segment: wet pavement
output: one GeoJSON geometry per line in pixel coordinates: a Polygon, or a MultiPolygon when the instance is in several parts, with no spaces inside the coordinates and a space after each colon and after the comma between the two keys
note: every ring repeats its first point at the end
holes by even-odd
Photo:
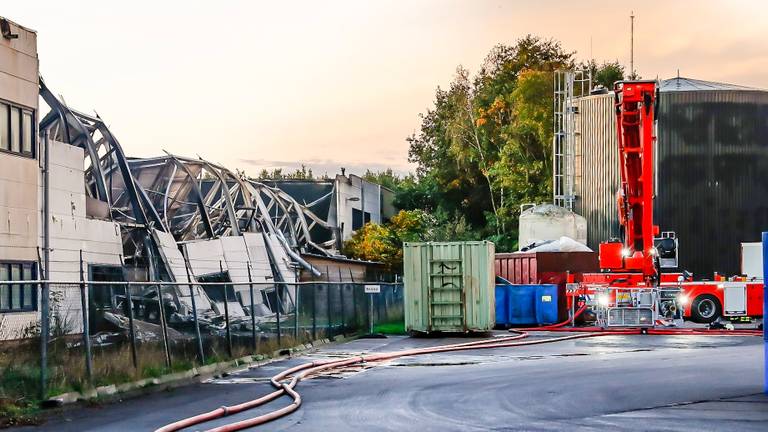
{"type": "MultiPolygon", "coordinates": [[[[768,431],[768,398],[762,393],[763,373],[763,339],[756,337],[674,336],[635,336],[602,337],[558,342],[549,344],[423,355],[342,370],[301,382],[297,388],[303,399],[302,407],[292,414],[253,430],[278,431],[373,431],[598,430],[623,430],[706,431],[711,430],[768,431]]],[[[362,339],[324,347],[319,351],[207,382],[105,406],[71,409],[38,427],[19,429],[45,431],[149,431],[180,418],[255,398],[273,390],[266,379],[288,367],[313,359],[348,356],[368,352],[382,352],[468,341],[464,338],[422,338],[392,337],[385,339],[362,339]]],[[[291,403],[285,396],[270,405],[208,423],[188,430],[201,430],[251,417],[291,403]]]]}

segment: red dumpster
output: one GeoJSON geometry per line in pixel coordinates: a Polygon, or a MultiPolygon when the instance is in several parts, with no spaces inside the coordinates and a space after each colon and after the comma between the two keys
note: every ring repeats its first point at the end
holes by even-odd
{"type": "Polygon", "coordinates": [[[598,252],[524,252],[522,253],[499,253],[495,255],[495,274],[515,284],[558,284],[559,314],[561,320],[567,319],[567,302],[565,292],[565,287],[570,274],[574,282],[580,282],[582,273],[599,272],[598,252]]]}

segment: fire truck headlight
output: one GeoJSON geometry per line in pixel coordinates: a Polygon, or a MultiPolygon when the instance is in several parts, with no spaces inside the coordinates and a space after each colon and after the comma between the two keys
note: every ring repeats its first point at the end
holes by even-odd
{"type": "Polygon", "coordinates": [[[622,257],[624,257],[626,258],[631,256],[631,250],[628,248],[623,248],[621,252],[622,257]]]}
{"type": "Polygon", "coordinates": [[[680,306],[684,307],[688,304],[690,300],[687,295],[680,295],[677,297],[677,301],[680,306]]]}
{"type": "Polygon", "coordinates": [[[603,307],[607,307],[609,303],[609,299],[608,295],[604,294],[600,294],[597,299],[598,300],[598,304],[603,307]]]}
{"type": "Polygon", "coordinates": [[[656,256],[658,253],[658,252],[656,248],[652,248],[649,250],[649,254],[652,256],[656,256]]]}

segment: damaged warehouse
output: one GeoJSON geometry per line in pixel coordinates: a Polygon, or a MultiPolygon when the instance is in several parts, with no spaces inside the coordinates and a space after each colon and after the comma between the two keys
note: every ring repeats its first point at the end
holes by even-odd
{"type": "MultiPolygon", "coordinates": [[[[84,212],[89,222],[107,224],[118,234],[112,243],[111,262],[96,264],[86,259],[90,279],[106,282],[170,282],[161,298],[169,323],[181,323],[191,320],[195,314],[207,325],[218,324],[217,330],[223,329],[220,322],[226,312],[232,325],[247,330],[261,322],[275,322],[275,314],[292,312],[296,305],[296,284],[302,271],[318,278],[323,273],[301,257],[302,253],[339,260],[335,228],[283,190],[241,176],[215,163],[173,155],[142,159],[126,157],[118,141],[101,119],[69,108],[51,92],[41,79],[40,92],[52,111],[40,121],[41,134],[57,147],[72,147],[69,165],[80,166],[84,159],[86,170],[72,171],[72,184],[78,177],[85,180],[85,190],[80,200],[85,201],[84,212]],[[325,241],[316,244],[311,236],[320,231],[325,241]],[[231,283],[224,290],[204,283],[231,283]]],[[[92,331],[98,331],[96,324],[106,322],[126,324],[108,310],[120,310],[120,301],[127,299],[124,291],[94,286],[90,293],[92,331]]],[[[129,298],[136,311],[148,311],[142,317],[157,321],[158,297],[156,285],[131,285],[129,298]]]]}
{"type": "MultiPolygon", "coordinates": [[[[151,158],[129,158],[105,122],[97,115],[89,115],[69,107],[38,77],[37,62],[19,71],[22,102],[25,129],[21,136],[30,164],[9,164],[5,177],[14,182],[27,177],[10,201],[0,204],[29,210],[24,227],[28,245],[0,238],[0,248],[13,248],[21,265],[0,266],[0,280],[27,280],[92,281],[83,297],[74,289],[50,286],[54,320],[67,323],[65,333],[98,332],[105,328],[126,330],[129,314],[150,327],[164,315],[168,323],[183,328],[195,318],[216,331],[224,330],[224,314],[231,318],[231,326],[250,331],[260,323],[276,324],[277,316],[295,311],[301,272],[307,275],[302,280],[318,279],[325,274],[302,257],[322,258],[348,266],[356,265],[339,254],[341,231],[328,216],[312,212],[313,203],[301,203],[280,188],[249,179],[216,163],[169,154],[151,158]],[[51,110],[36,123],[38,94],[51,110]]],[[[21,339],[38,325],[40,307],[45,309],[34,283],[4,286],[1,298],[9,297],[24,304],[3,306],[1,340],[21,339]]],[[[35,33],[18,26],[27,54],[36,58],[35,33]]],[[[18,218],[13,215],[3,224],[14,227],[18,218]]]]}

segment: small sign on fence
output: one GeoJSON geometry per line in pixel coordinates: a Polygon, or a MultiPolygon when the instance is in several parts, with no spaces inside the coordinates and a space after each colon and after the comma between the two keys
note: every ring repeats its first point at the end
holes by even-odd
{"type": "Polygon", "coordinates": [[[381,290],[381,286],[377,284],[368,284],[364,285],[364,292],[367,294],[379,294],[381,290]]]}

